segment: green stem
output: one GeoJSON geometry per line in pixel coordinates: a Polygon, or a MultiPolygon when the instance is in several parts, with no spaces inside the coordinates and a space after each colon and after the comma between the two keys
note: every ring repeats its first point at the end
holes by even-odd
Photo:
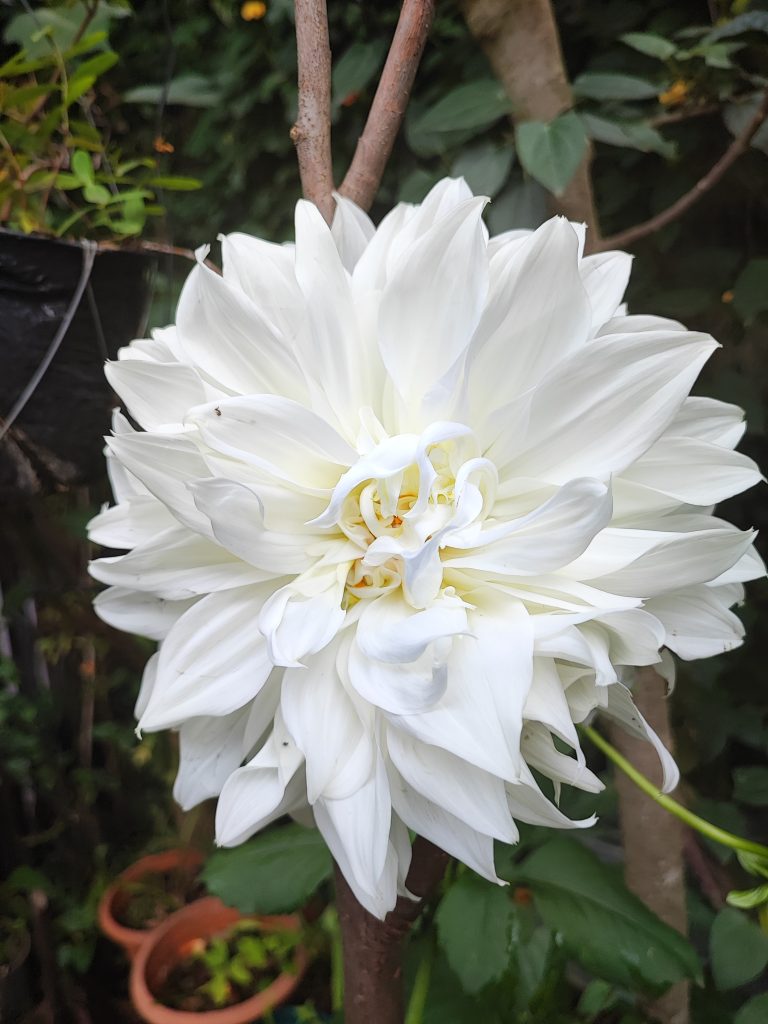
{"type": "Polygon", "coordinates": [[[590,726],[581,726],[581,731],[622,771],[644,792],[656,802],[684,823],[709,839],[729,848],[755,854],[761,857],[768,857],[768,846],[748,840],[721,829],[690,811],[671,797],[665,794],[640,772],[614,747],[601,735],[590,726]]]}
{"type": "Polygon", "coordinates": [[[405,1018],[405,1024],[421,1024],[430,984],[434,952],[433,942],[428,942],[427,948],[421,960],[417,969],[405,1018]]]}

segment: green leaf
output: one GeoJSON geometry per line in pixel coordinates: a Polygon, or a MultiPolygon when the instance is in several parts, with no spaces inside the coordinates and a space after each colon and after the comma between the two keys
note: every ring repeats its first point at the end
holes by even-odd
{"type": "Polygon", "coordinates": [[[768,963],[768,935],[738,910],[727,908],[717,914],[710,933],[710,955],[712,972],[716,986],[720,991],[726,991],[747,983],[757,977],[768,963]]]}
{"type": "Polygon", "coordinates": [[[457,157],[451,169],[451,175],[455,177],[464,177],[475,195],[495,196],[503,186],[509,174],[514,158],[514,152],[511,146],[497,146],[491,143],[481,143],[465,150],[457,157]]]}
{"type": "Polygon", "coordinates": [[[644,987],[652,991],[660,991],[682,978],[700,978],[700,965],[693,949],[684,937],[658,919],[644,904],[628,891],[618,875],[599,861],[597,857],[574,840],[556,839],[546,843],[529,856],[516,876],[530,886],[538,910],[546,923],[561,936],[565,950],[596,976],[629,988],[644,987]]]}
{"type": "Polygon", "coordinates": [[[582,113],[581,119],[587,133],[593,140],[616,146],[635,149],[644,152],[656,152],[668,158],[674,157],[676,152],[675,144],[667,140],[654,128],[645,121],[626,121],[612,120],[589,113],[582,113]]]}
{"type": "MultiPolygon", "coordinates": [[[[768,258],[751,260],[741,272],[733,287],[733,306],[746,324],[752,323],[760,312],[768,309],[768,258]]],[[[768,804],[768,767],[739,767],[734,773],[735,788],[734,796],[742,802],[762,806],[768,804]]]]}
{"type": "MultiPolygon", "coordinates": [[[[214,107],[221,101],[222,95],[221,90],[206,76],[195,74],[185,74],[174,79],[170,82],[165,99],[167,104],[204,108],[214,107]]],[[[136,87],[125,92],[122,101],[129,103],[146,103],[157,105],[162,101],[165,90],[163,85],[147,85],[136,87]]]]}
{"type": "Polygon", "coordinates": [[[579,118],[572,110],[547,123],[535,121],[521,123],[516,126],[515,133],[518,158],[524,169],[534,178],[556,195],[561,195],[573,176],[586,152],[587,138],[579,118]]]}
{"type": "Polygon", "coordinates": [[[431,189],[443,175],[439,172],[431,172],[421,168],[417,168],[404,179],[399,188],[398,197],[398,202],[420,203],[431,189]]]}
{"type": "Polygon", "coordinates": [[[611,1008],[616,1000],[616,995],[612,986],[603,980],[594,978],[585,988],[578,1002],[577,1011],[580,1015],[590,1021],[594,1020],[598,1015],[611,1008]]]}
{"type": "Polygon", "coordinates": [[[332,86],[333,104],[338,107],[346,98],[363,90],[378,73],[384,58],[385,47],[382,39],[366,43],[354,42],[334,65],[332,75],[332,86]]]}
{"type": "MultiPolygon", "coordinates": [[[[733,770],[733,799],[740,804],[749,804],[753,807],[768,807],[768,769],[762,765],[744,765],[733,770]]],[[[763,287],[763,298],[761,308],[768,309],[768,259],[754,260],[744,269],[748,269],[756,263],[761,263],[757,271],[753,270],[751,276],[762,279],[763,287]]],[[[733,301],[736,302],[736,289],[744,276],[742,272],[733,291],[733,301]]]]}
{"type": "Polygon", "coordinates": [[[764,1024],[768,1017],[768,992],[754,997],[740,1008],[734,1019],[733,1024],[764,1024]]]}
{"type": "MultiPolygon", "coordinates": [[[[730,104],[724,109],[723,118],[726,126],[733,136],[737,136],[742,134],[754,117],[762,101],[762,94],[754,94],[730,104]]],[[[768,154],[768,121],[763,123],[752,138],[750,146],[768,154]]]]}
{"type": "Polygon", "coordinates": [[[745,910],[757,908],[768,902],[768,884],[764,884],[748,890],[733,890],[728,893],[726,899],[728,904],[739,909],[745,910]]]}
{"type": "Polygon", "coordinates": [[[161,188],[178,191],[192,191],[201,188],[203,183],[198,179],[190,177],[178,176],[156,176],[148,180],[147,184],[155,188],[161,188]]]}
{"type": "Polygon", "coordinates": [[[421,115],[414,126],[415,132],[453,132],[466,129],[477,131],[487,128],[509,112],[510,108],[509,100],[498,82],[489,79],[477,81],[457,87],[446,94],[434,105],[421,115]]]}
{"type": "Polygon", "coordinates": [[[587,72],[577,76],[573,83],[573,90],[575,97],[599,100],[640,100],[653,98],[658,95],[659,88],[655,83],[633,76],[616,73],[602,72],[587,72]]]}
{"type": "Polygon", "coordinates": [[[244,913],[278,913],[292,911],[302,906],[331,873],[331,857],[320,833],[294,823],[260,834],[237,848],[217,850],[209,859],[203,872],[203,878],[211,894],[244,913]]]}
{"type": "Polygon", "coordinates": [[[97,55],[79,65],[73,75],[69,77],[65,101],[69,106],[78,99],[93,86],[98,78],[118,61],[118,55],[111,50],[97,55]]]}
{"type": "Polygon", "coordinates": [[[107,205],[112,197],[109,190],[102,185],[95,183],[89,183],[83,189],[84,198],[89,202],[101,206],[107,205]]]}
{"type": "Polygon", "coordinates": [[[502,976],[508,966],[510,934],[514,917],[514,909],[507,890],[469,873],[464,873],[449,890],[440,903],[436,916],[438,939],[451,967],[458,977],[465,991],[474,994],[502,976]]]}
{"type": "Polygon", "coordinates": [[[730,21],[713,29],[706,38],[707,42],[712,42],[737,35],[744,32],[753,31],[768,33],[768,11],[751,11],[739,15],[730,21]]]}
{"type": "Polygon", "coordinates": [[[534,229],[540,226],[549,215],[546,191],[537,181],[527,180],[507,187],[491,204],[488,211],[488,222],[493,234],[498,234],[504,231],[515,229],[534,229]]]}
{"type": "Polygon", "coordinates": [[[649,56],[665,61],[674,55],[677,49],[676,45],[668,39],[653,33],[632,32],[620,35],[620,40],[637,51],[649,56]]]}
{"type": "Polygon", "coordinates": [[[71,157],[71,169],[73,173],[81,183],[85,185],[94,182],[94,170],[89,154],[82,150],[76,150],[71,157]]]}

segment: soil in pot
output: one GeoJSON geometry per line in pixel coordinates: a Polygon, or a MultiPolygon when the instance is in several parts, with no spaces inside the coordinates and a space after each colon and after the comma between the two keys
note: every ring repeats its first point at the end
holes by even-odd
{"type": "Polygon", "coordinates": [[[118,923],[128,928],[145,931],[157,926],[171,914],[191,902],[205,895],[205,888],[197,873],[198,869],[196,864],[191,870],[189,866],[178,866],[165,871],[152,872],[137,880],[125,882],[118,887],[119,896],[115,899],[114,916],[118,923]]]}
{"type": "Polygon", "coordinates": [[[282,974],[296,974],[298,970],[296,959],[299,933],[287,931],[279,932],[265,931],[258,921],[246,920],[237,923],[226,931],[206,939],[192,939],[182,951],[182,957],[172,968],[157,995],[159,1002],[171,1008],[190,1012],[201,1013],[237,1005],[265,990],[282,974]]]}

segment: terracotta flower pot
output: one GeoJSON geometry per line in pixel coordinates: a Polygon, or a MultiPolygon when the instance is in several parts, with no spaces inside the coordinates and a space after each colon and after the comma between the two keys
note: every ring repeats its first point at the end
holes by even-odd
{"type": "Polygon", "coordinates": [[[261,1019],[265,1013],[286,1001],[296,989],[306,969],[308,956],[302,946],[295,948],[296,974],[282,973],[263,991],[233,1006],[199,1013],[172,1009],[157,1002],[156,996],[172,969],[183,957],[190,942],[197,939],[207,939],[227,929],[240,920],[251,919],[260,922],[266,929],[274,931],[298,931],[301,926],[298,915],[268,916],[253,915],[246,918],[235,909],[227,907],[216,897],[207,897],[192,903],[171,915],[165,922],[152,931],[133,961],[130,979],[130,996],[134,1008],[147,1024],[244,1024],[261,1019]]]}
{"type": "Polygon", "coordinates": [[[122,947],[128,957],[132,959],[156,926],[145,929],[135,929],[121,924],[118,919],[132,896],[125,885],[140,881],[150,875],[171,871],[177,869],[185,869],[193,873],[202,865],[203,857],[199,851],[191,849],[180,849],[146,856],[138,860],[118,876],[114,882],[105,890],[98,907],[98,921],[101,931],[111,940],[122,947]]]}

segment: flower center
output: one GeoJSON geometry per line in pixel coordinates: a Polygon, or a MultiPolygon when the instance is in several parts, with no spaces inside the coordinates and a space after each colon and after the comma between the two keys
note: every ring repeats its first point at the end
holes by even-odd
{"type": "Polygon", "coordinates": [[[477,443],[468,429],[458,424],[440,423],[420,435],[398,435],[384,440],[367,452],[339,480],[326,511],[315,524],[335,527],[359,548],[360,553],[350,566],[346,584],[347,601],[370,599],[401,587],[406,601],[417,609],[427,607],[443,588],[442,551],[453,543],[461,543],[484,520],[493,504],[497,480],[495,468],[487,459],[477,457],[477,443]]]}

